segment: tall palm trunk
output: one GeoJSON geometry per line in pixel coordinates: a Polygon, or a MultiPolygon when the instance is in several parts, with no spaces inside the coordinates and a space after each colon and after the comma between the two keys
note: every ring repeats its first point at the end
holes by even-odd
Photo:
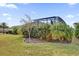
{"type": "Polygon", "coordinates": [[[5,27],[3,25],[3,34],[5,34],[5,27]]]}

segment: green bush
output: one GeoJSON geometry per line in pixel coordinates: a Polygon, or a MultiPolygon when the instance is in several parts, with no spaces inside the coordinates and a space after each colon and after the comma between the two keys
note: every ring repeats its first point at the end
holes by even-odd
{"type": "Polygon", "coordinates": [[[36,25],[36,28],[34,25],[31,30],[31,37],[35,38],[39,38],[39,32],[38,34],[39,30],[36,25]]]}
{"type": "MultiPolygon", "coordinates": [[[[72,41],[73,33],[73,28],[69,27],[70,26],[62,23],[57,23],[52,25],[51,23],[51,25],[43,23],[39,23],[41,24],[38,24],[34,26],[31,27],[31,36],[30,34],[31,38],[36,38],[49,41],[54,41],[67,42],[71,42],[72,41]]],[[[27,27],[24,27],[23,31],[24,35],[24,36],[28,37],[28,32],[27,27]]]]}
{"type": "Polygon", "coordinates": [[[71,42],[72,40],[73,33],[73,29],[67,25],[65,24],[60,23],[56,23],[56,24],[51,25],[50,29],[52,34],[52,40],[58,40],[62,42],[71,42]]]}
{"type": "Polygon", "coordinates": [[[39,24],[37,25],[32,27],[31,32],[31,37],[36,38],[40,38],[38,39],[42,38],[40,39],[46,39],[46,35],[49,33],[49,27],[51,27],[47,24],[39,24]]]}
{"type": "Polygon", "coordinates": [[[18,28],[16,27],[11,28],[13,29],[12,33],[15,34],[19,34],[17,32],[18,28]]]}
{"type": "Polygon", "coordinates": [[[20,34],[18,35],[22,34],[21,35],[23,34],[22,29],[23,29],[22,26],[13,26],[12,28],[11,26],[12,32],[12,34],[20,34]]]}
{"type": "Polygon", "coordinates": [[[41,24],[39,28],[39,30],[40,38],[44,40],[47,40],[47,36],[50,32],[50,28],[49,30],[50,26],[49,24],[41,24]]]}
{"type": "Polygon", "coordinates": [[[75,37],[79,39],[79,23],[76,23],[75,26],[75,37]]]}
{"type": "Polygon", "coordinates": [[[17,27],[17,34],[22,35],[23,34],[22,29],[20,26],[18,29],[17,27]]]}

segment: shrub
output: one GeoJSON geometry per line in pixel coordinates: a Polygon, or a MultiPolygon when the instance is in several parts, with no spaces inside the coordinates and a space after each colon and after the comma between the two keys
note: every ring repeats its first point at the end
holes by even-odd
{"type": "Polygon", "coordinates": [[[79,23],[75,23],[75,27],[74,25],[75,29],[75,37],[79,39],[79,23]]]}
{"type": "Polygon", "coordinates": [[[18,28],[16,27],[11,28],[13,29],[12,33],[15,34],[19,34],[17,32],[18,28]]]}
{"type": "Polygon", "coordinates": [[[42,24],[41,26],[40,24],[39,30],[40,38],[44,40],[47,40],[47,36],[50,32],[50,28],[49,30],[50,26],[49,24],[42,24]]]}
{"type": "MultiPolygon", "coordinates": [[[[73,32],[73,28],[72,28],[67,25],[62,23],[58,23],[51,25],[43,23],[41,23],[37,25],[31,27],[31,36],[30,34],[31,38],[36,38],[49,41],[54,41],[67,42],[71,42],[72,40],[73,32]]],[[[23,31],[24,35],[24,36],[28,37],[28,32],[27,27],[24,27],[23,31]]]]}
{"type": "Polygon", "coordinates": [[[56,23],[56,24],[51,25],[50,29],[52,34],[52,40],[58,40],[62,42],[71,42],[72,41],[73,31],[72,32],[73,29],[67,25],[65,24],[60,23],[56,23]]]}
{"type": "Polygon", "coordinates": [[[49,29],[50,25],[42,23],[43,24],[39,24],[37,25],[32,27],[31,32],[31,37],[36,38],[42,39],[46,39],[46,35],[48,34],[50,30],[49,29]]]}

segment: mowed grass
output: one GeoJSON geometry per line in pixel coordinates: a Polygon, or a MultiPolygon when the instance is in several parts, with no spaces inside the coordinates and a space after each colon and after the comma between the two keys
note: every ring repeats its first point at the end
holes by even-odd
{"type": "Polygon", "coordinates": [[[79,45],[77,40],[77,43],[66,44],[62,43],[25,43],[23,40],[22,36],[20,35],[8,35],[4,34],[6,35],[0,34],[0,55],[3,56],[63,56],[61,55],[66,56],[68,56],[77,55],[75,56],[79,55],[79,45]]]}

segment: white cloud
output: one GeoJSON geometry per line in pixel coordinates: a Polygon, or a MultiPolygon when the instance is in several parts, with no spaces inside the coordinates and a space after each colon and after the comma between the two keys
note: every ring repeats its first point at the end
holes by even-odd
{"type": "Polygon", "coordinates": [[[76,3],[68,3],[68,5],[72,6],[78,4],[76,3]]]}
{"type": "Polygon", "coordinates": [[[25,5],[32,4],[30,3],[22,3],[25,5]]]}
{"type": "Polygon", "coordinates": [[[11,17],[7,17],[7,20],[11,20],[12,18],[11,17]]]}
{"type": "Polygon", "coordinates": [[[67,18],[71,19],[75,17],[76,16],[70,14],[66,16],[67,18]]]}
{"type": "Polygon", "coordinates": [[[5,20],[11,20],[12,19],[10,14],[6,13],[3,13],[2,16],[3,16],[7,19],[5,20]]]}
{"type": "Polygon", "coordinates": [[[14,4],[8,3],[0,3],[0,6],[3,7],[13,8],[17,8],[18,7],[14,4]]]}
{"type": "Polygon", "coordinates": [[[7,13],[3,13],[2,16],[9,16],[9,14],[7,13]]]}
{"type": "Polygon", "coordinates": [[[74,6],[78,3],[67,3],[69,7],[76,7],[74,6]]]}

